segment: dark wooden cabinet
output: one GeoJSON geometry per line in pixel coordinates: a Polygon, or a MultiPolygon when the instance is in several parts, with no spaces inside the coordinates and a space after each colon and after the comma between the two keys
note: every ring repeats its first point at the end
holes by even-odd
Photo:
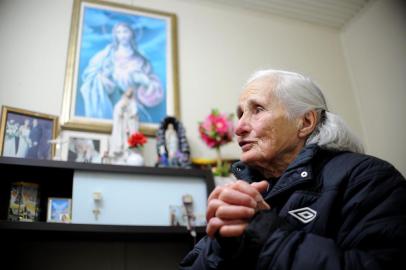
{"type": "MultiPolygon", "coordinates": [[[[117,173],[154,175],[159,176],[193,177],[204,178],[207,188],[207,195],[214,187],[213,175],[208,170],[192,169],[118,166],[110,165],[75,163],[59,161],[47,161],[0,157],[0,237],[3,250],[2,257],[12,264],[12,269],[150,269],[176,269],[180,260],[193,246],[196,239],[192,238],[185,227],[159,226],[106,225],[46,223],[47,197],[72,197],[72,188],[74,171],[117,173]],[[34,182],[40,185],[40,213],[38,222],[15,222],[7,221],[7,215],[9,204],[11,183],[20,181],[34,182]]],[[[198,236],[197,240],[205,234],[205,227],[197,227],[198,236]]]]}

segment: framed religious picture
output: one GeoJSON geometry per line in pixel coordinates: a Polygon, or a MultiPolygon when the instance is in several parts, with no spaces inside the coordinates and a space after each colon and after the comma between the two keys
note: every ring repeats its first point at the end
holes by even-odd
{"type": "Polygon", "coordinates": [[[64,223],[70,223],[72,210],[71,209],[71,199],[69,198],[58,198],[54,197],[56,198],[48,198],[47,217],[47,222],[64,223]]]}
{"type": "Polygon", "coordinates": [[[0,132],[0,152],[2,156],[37,159],[52,159],[54,152],[54,147],[50,142],[56,137],[58,121],[58,117],[56,116],[6,106],[2,106],[2,110],[0,132]]]}
{"type": "Polygon", "coordinates": [[[61,160],[76,162],[95,163],[104,163],[104,158],[108,158],[108,147],[109,135],[98,133],[76,131],[66,130],[61,131],[61,160]]]}
{"type": "Polygon", "coordinates": [[[161,120],[168,115],[178,115],[178,80],[176,30],[176,15],[169,13],[127,5],[89,0],[74,0],[66,73],[62,117],[61,117],[63,129],[92,131],[110,133],[112,124],[122,111],[128,109],[136,112],[140,123],[140,130],[145,134],[153,136],[161,120]]]}

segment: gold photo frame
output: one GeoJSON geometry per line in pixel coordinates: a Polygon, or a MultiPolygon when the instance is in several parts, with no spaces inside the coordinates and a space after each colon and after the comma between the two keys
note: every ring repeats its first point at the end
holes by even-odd
{"type": "Polygon", "coordinates": [[[63,129],[83,130],[106,133],[111,132],[115,111],[125,96],[131,96],[135,101],[141,131],[147,135],[154,135],[159,126],[160,121],[165,117],[170,115],[179,117],[178,91],[177,36],[177,20],[175,14],[131,6],[101,1],[85,0],[74,0],[68,52],[61,123],[63,129]]]}
{"type": "Polygon", "coordinates": [[[0,152],[1,156],[37,159],[42,159],[51,160],[55,153],[55,146],[50,142],[56,138],[58,127],[58,118],[57,116],[31,111],[23,109],[6,106],[2,106],[0,133],[0,152]]]}

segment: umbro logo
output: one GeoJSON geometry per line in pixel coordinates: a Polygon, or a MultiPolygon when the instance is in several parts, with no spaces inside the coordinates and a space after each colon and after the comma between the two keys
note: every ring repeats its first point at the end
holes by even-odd
{"type": "Polygon", "coordinates": [[[317,212],[314,210],[308,207],[304,207],[304,208],[297,209],[289,211],[288,213],[299,220],[304,223],[308,223],[314,219],[317,215],[317,212]]]}

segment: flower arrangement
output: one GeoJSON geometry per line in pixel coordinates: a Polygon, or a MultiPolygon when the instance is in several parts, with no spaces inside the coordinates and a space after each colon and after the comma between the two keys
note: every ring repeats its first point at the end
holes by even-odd
{"type": "Polygon", "coordinates": [[[130,135],[127,142],[128,142],[129,149],[130,148],[134,148],[138,149],[142,148],[142,147],[146,142],[147,144],[147,139],[144,135],[143,133],[139,132],[134,132],[134,133],[130,135]]]}
{"type": "Polygon", "coordinates": [[[203,122],[199,122],[199,132],[202,139],[206,144],[210,148],[215,148],[217,155],[217,165],[214,171],[213,170],[214,175],[223,176],[227,176],[229,173],[229,164],[224,164],[221,157],[220,147],[232,141],[234,132],[234,125],[232,121],[234,115],[232,114],[227,115],[223,113],[220,113],[218,109],[212,109],[211,113],[207,116],[203,122]]]}

